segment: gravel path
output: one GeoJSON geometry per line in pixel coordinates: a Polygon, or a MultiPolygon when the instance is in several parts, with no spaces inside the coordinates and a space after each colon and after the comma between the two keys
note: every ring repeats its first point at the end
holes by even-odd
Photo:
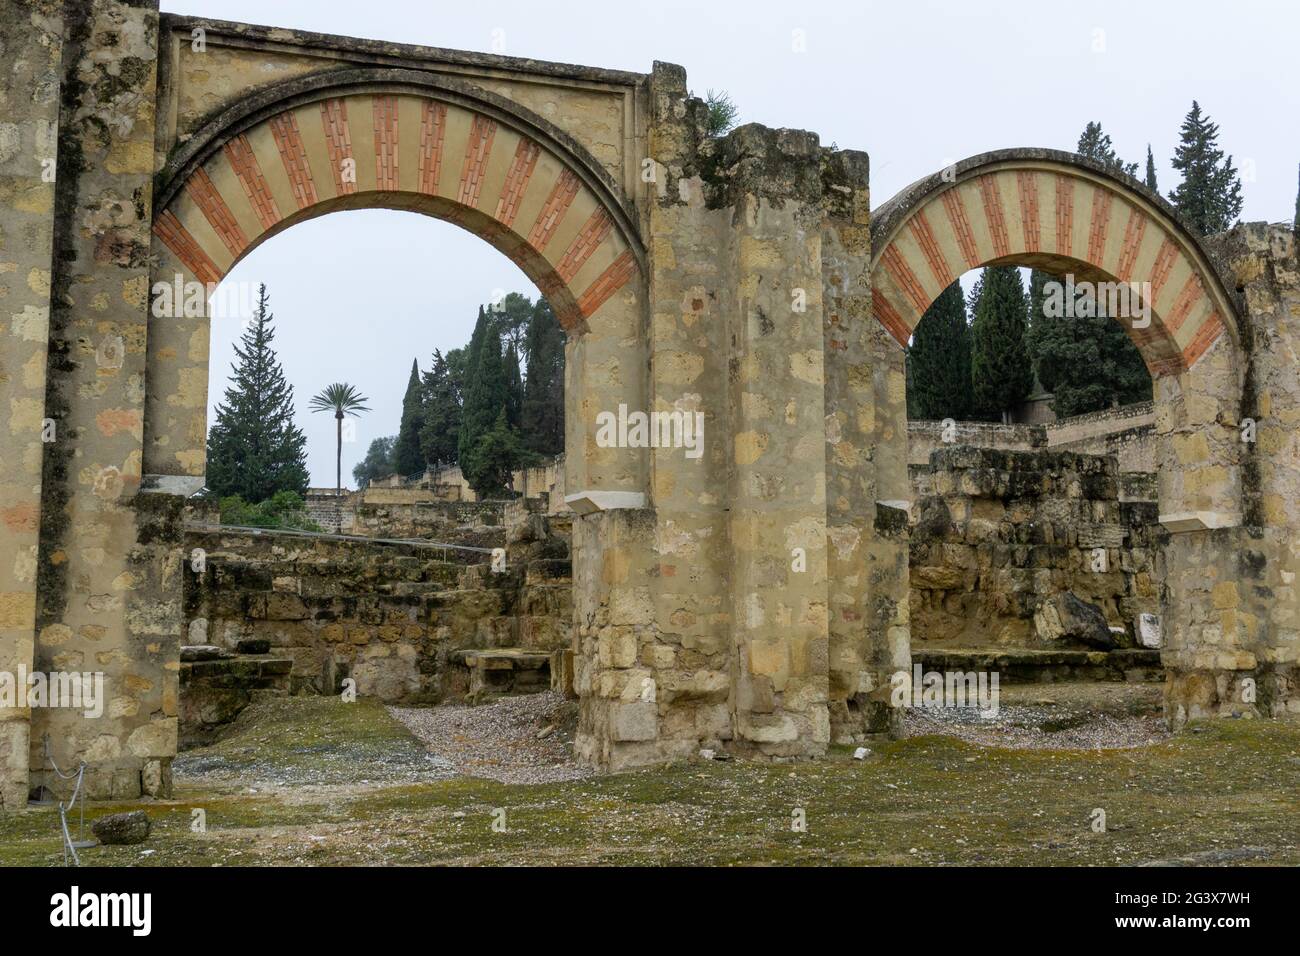
{"type": "Polygon", "coordinates": [[[1170,737],[1160,712],[1160,685],[1147,684],[1107,683],[1065,683],[1051,684],[1012,685],[1002,689],[998,713],[986,717],[971,708],[908,709],[903,720],[906,737],[940,733],[984,746],[1018,749],[1112,749],[1142,747],[1170,737]]]}
{"type": "Polygon", "coordinates": [[[441,706],[429,708],[388,707],[388,712],[405,725],[433,755],[451,765],[457,773],[513,784],[545,783],[573,780],[588,776],[592,771],[577,766],[573,761],[572,744],[578,706],[556,692],[548,692],[508,698],[478,706],[441,706]]]}

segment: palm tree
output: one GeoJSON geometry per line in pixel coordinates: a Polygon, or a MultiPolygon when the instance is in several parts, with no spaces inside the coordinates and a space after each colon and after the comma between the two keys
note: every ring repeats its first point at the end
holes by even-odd
{"type": "Polygon", "coordinates": [[[358,416],[360,412],[371,410],[363,403],[369,400],[357,391],[354,386],[344,383],[333,383],[310,399],[309,410],[313,412],[326,411],[333,411],[336,419],[337,427],[336,483],[336,495],[341,497],[341,461],[342,423],[345,415],[358,416]]]}

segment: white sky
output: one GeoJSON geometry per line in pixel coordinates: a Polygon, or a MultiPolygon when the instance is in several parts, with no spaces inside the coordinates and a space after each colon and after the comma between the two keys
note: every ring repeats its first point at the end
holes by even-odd
{"type": "MultiPolygon", "coordinates": [[[[371,0],[162,0],[163,11],[340,34],[647,72],[656,58],[684,65],[693,91],[727,90],[740,108],[740,121],[813,130],[827,143],[871,154],[873,205],[951,161],[995,148],[1038,145],[1072,150],[1086,122],[1100,120],[1122,158],[1144,164],[1147,142],[1153,147],[1161,192],[1175,185],[1169,163],[1180,124],[1194,97],[1220,127],[1220,144],[1243,170],[1244,220],[1290,220],[1294,212],[1300,156],[1300,89],[1293,76],[1300,6],[1260,2],[1091,2],[1086,5],[1028,2],[774,2],[770,0],[632,3],[567,0],[562,6],[509,0],[472,4],[371,0]],[[802,30],[807,50],[794,52],[794,30],[802,30]]],[[[327,416],[306,413],[307,398],[332,381],[349,380],[371,398],[372,411],[358,422],[357,441],[344,447],[344,480],[372,437],[396,432],[411,359],[466,343],[477,307],[497,289],[537,293],[520,271],[487,244],[453,226],[408,213],[375,211],[336,214],[295,226],[252,253],[226,281],[267,282],[279,329],[277,342],[307,435],[313,486],[334,484],[334,429],[327,416]]],[[[238,322],[214,326],[212,400],[221,399],[238,322]]]]}

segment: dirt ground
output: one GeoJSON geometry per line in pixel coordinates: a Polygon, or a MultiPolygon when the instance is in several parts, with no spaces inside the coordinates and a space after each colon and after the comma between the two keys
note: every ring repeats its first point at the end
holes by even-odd
{"type": "MultiPolygon", "coordinates": [[[[571,765],[573,706],[549,694],[479,707],[420,711],[318,698],[272,698],[250,707],[218,743],[182,754],[175,763],[175,799],[134,804],[92,804],[86,817],[143,806],[154,828],[144,845],[84,849],[82,865],[296,865],[829,864],[918,865],[1300,864],[1300,725],[1290,721],[1216,720],[1171,737],[1159,725],[1157,689],[1142,685],[1086,685],[1101,692],[1062,684],[1004,688],[996,719],[963,713],[909,712],[902,740],[871,744],[863,760],[838,746],[823,760],[787,764],[697,760],[666,768],[594,777],[571,765]]],[[[61,865],[57,812],[40,807],[0,819],[0,864],[61,865]]]]}

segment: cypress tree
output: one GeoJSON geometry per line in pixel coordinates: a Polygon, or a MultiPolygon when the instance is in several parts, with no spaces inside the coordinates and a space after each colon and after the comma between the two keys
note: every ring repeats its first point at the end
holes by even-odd
{"type": "Polygon", "coordinates": [[[985,417],[1008,421],[1013,407],[1027,397],[1032,386],[1032,371],[1025,341],[1028,310],[1028,304],[1018,269],[1011,266],[985,267],[972,295],[971,356],[972,390],[976,412],[985,417]]]}
{"type": "Polygon", "coordinates": [[[1180,132],[1180,141],[1171,165],[1183,175],[1183,180],[1169,195],[1170,200],[1188,223],[1203,236],[1229,229],[1236,221],[1242,209],[1241,184],[1231,156],[1226,156],[1217,146],[1219,127],[1203,114],[1198,103],[1193,101],[1192,108],[1184,119],[1180,132]]]}
{"type": "Polygon", "coordinates": [[[1046,282],[1060,280],[1036,270],[1031,275],[1029,331],[1027,341],[1037,379],[1044,388],[1053,393],[1052,409],[1060,418],[1151,399],[1151,380],[1142,357],[1128,336],[1121,321],[1106,315],[1102,303],[1075,301],[1076,314],[1072,317],[1049,315],[1044,308],[1046,282]],[[1080,315],[1078,311],[1091,311],[1095,315],[1080,315]]]}
{"type": "Polygon", "coordinates": [[[399,473],[408,477],[424,470],[426,463],[420,441],[420,435],[424,422],[424,387],[418,366],[418,360],[413,360],[411,371],[403,400],[403,408],[398,436],[394,451],[395,462],[399,473]]]}
{"type": "Polygon", "coordinates": [[[505,407],[507,415],[507,422],[510,427],[518,429],[521,423],[521,414],[523,399],[523,386],[518,353],[515,345],[511,343],[504,358],[506,389],[506,396],[505,407]]]}
{"type": "Polygon", "coordinates": [[[425,460],[435,465],[449,464],[458,460],[458,438],[461,420],[461,399],[458,383],[454,376],[449,359],[453,353],[464,356],[464,349],[455,350],[446,357],[435,348],[430,368],[424,379],[425,406],[423,426],[420,433],[420,444],[425,460]]]}
{"type": "Polygon", "coordinates": [[[540,298],[533,308],[526,335],[527,372],[521,414],[521,432],[527,448],[538,455],[547,456],[560,454],[564,448],[564,396],[565,336],[548,303],[540,298]]]}
{"type": "Polygon", "coordinates": [[[217,407],[207,443],[207,487],[221,497],[236,495],[250,503],[261,503],[282,490],[304,494],[308,486],[304,432],[294,424],[293,388],[288,384],[272,344],[275,333],[265,284],[259,287],[257,311],[235,348],[236,360],[223,402],[217,407]]]}
{"type": "Polygon", "coordinates": [[[907,356],[912,399],[909,403],[910,414],[925,421],[947,418],[961,419],[969,416],[971,396],[971,367],[970,334],[967,322],[965,301],[959,282],[953,281],[929,307],[916,328],[907,356]]]}
{"type": "Polygon", "coordinates": [[[1148,144],[1145,177],[1144,183],[1147,188],[1158,195],[1159,193],[1153,156],[1150,144],[1148,144]]]}
{"type": "Polygon", "coordinates": [[[458,456],[465,478],[478,494],[487,495],[503,491],[497,459],[474,454],[477,447],[494,430],[498,417],[505,415],[508,399],[508,387],[506,365],[502,355],[502,340],[497,327],[480,311],[479,323],[472,338],[461,425],[458,440],[458,456]]]}

